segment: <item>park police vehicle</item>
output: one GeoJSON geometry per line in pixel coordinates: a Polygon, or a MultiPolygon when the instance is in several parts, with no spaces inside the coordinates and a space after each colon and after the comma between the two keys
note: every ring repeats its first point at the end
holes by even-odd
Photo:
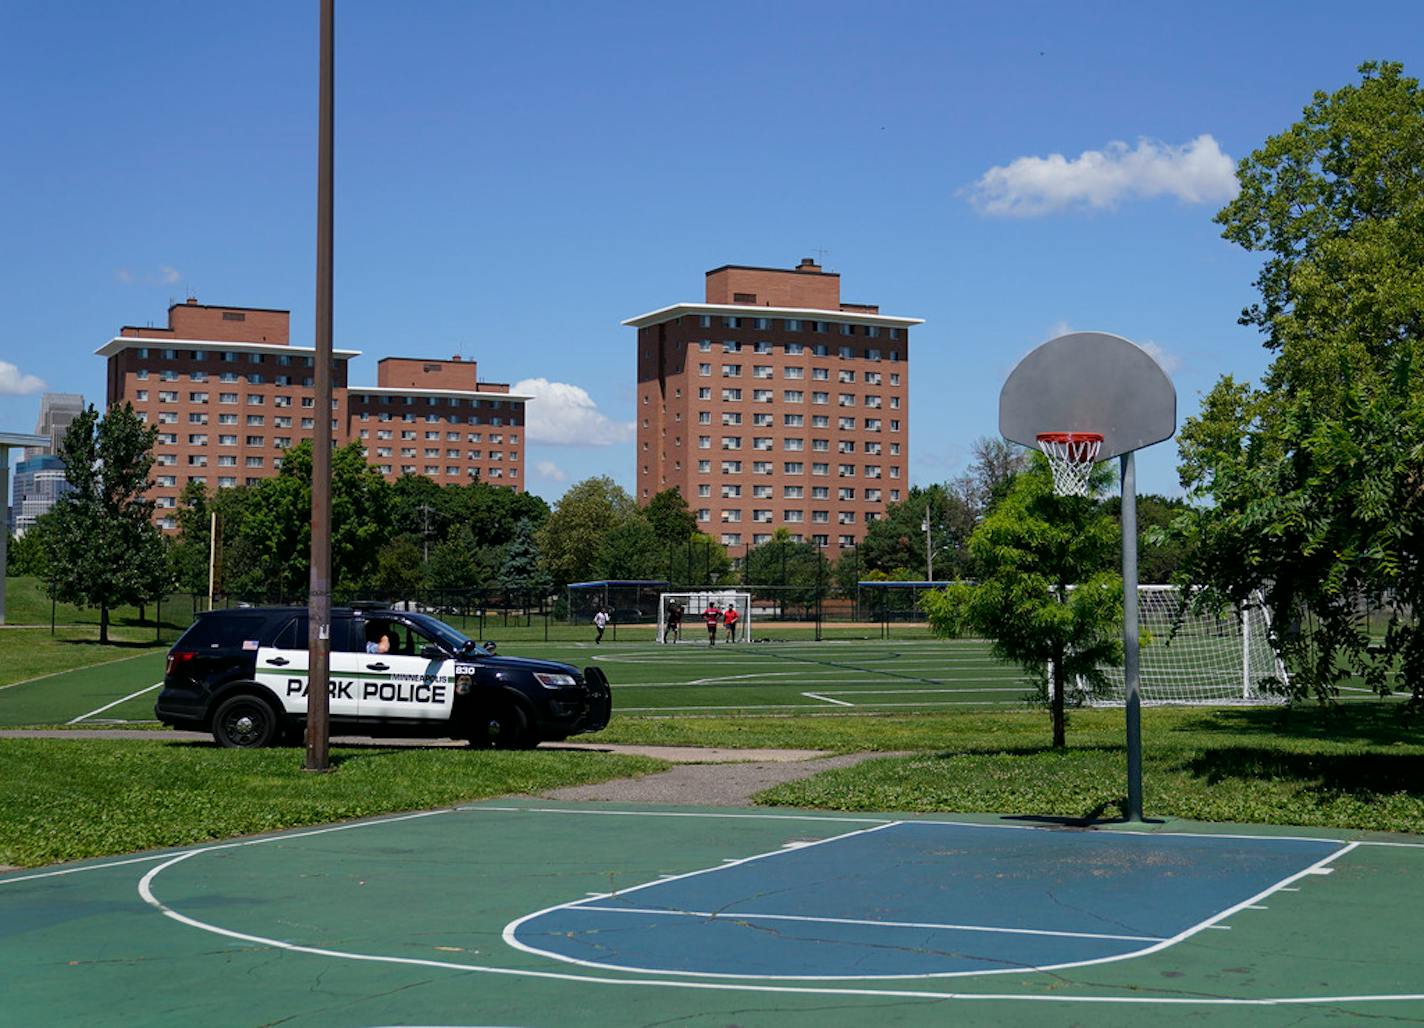
{"type": "MultiPolygon", "coordinates": [[[[611,713],[611,688],[600,667],[579,670],[563,663],[492,655],[450,626],[427,614],[377,607],[333,609],[330,646],[329,712],[333,734],[467,738],[472,745],[505,749],[526,748],[605,728],[611,713]]],[[[219,744],[230,747],[261,747],[281,741],[297,741],[304,730],[308,684],[308,611],[303,607],[221,609],[200,614],[168,653],[164,684],[154,710],[159,721],[174,728],[211,731],[219,744]]]]}

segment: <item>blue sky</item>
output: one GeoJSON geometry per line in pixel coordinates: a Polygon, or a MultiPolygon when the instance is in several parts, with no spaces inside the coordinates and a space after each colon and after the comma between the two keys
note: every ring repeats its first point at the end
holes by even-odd
{"type": "MultiPolygon", "coordinates": [[[[1267,355],[1235,316],[1250,299],[1256,259],[1221,240],[1211,217],[1229,193],[1231,164],[1293,122],[1314,91],[1354,82],[1360,61],[1391,58],[1420,73],[1424,7],[1416,3],[979,4],[818,2],[687,4],[338,0],[335,335],[338,345],[362,350],[352,382],[373,382],[378,356],[474,356],[486,380],[532,383],[548,400],[531,408],[528,486],[552,500],[572,481],[604,472],[633,487],[634,332],[620,320],[676,301],[701,301],[704,271],[728,263],[790,267],[807,255],[842,275],[843,298],[927,321],[911,335],[910,478],[923,485],[960,474],[974,438],[996,433],[998,387],[1027,349],[1065,328],[1113,331],[1155,348],[1177,384],[1183,418],[1220,374],[1259,375],[1267,355]]],[[[169,301],[291,308],[294,343],[313,344],[317,0],[218,3],[136,1],[122,4],[11,2],[0,9],[1,238],[6,242],[0,358],[0,429],[32,431],[43,387],[103,401],[104,365],[92,352],[125,324],[162,324],[169,301]]],[[[1176,494],[1174,443],[1139,455],[1139,489],[1176,494]]]]}

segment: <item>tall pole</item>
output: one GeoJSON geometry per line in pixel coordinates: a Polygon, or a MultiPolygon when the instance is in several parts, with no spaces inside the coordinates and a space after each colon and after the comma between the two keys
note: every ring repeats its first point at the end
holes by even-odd
{"type": "Polygon", "coordinates": [[[929,512],[929,508],[927,507],[922,526],[926,539],[927,581],[934,581],[931,528],[929,512]]]}
{"type": "Polygon", "coordinates": [[[334,0],[320,0],[319,114],[316,293],[315,316],[315,407],[313,447],[309,613],[309,661],[305,771],[329,770],[329,659],[331,612],[331,402],[333,285],[332,272],[333,210],[334,0]]]}
{"type": "Polygon", "coordinates": [[[1127,766],[1127,798],[1126,821],[1139,823],[1143,819],[1138,617],[1138,597],[1137,532],[1134,453],[1130,451],[1121,455],[1121,482],[1122,572],[1124,596],[1124,672],[1126,720],[1127,766]]]}
{"type": "Polygon", "coordinates": [[[208,573],[208,587],[207,608],[210,612],[213,608],[216,559],[216,533],[217,515],[215,510],[210,512],[210,536],[209,545],[210,551],[208,573]]]}

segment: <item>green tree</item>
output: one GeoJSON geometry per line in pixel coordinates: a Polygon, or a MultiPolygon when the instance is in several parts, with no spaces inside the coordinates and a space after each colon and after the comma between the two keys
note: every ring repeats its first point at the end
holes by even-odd
{"type": "Polygon", "coordinates": [[[178,533],[171,539],[168,554],[170,567],[178,587],[191,594],[207,594],[208,585],[211,526],[211,511],[206,488],[202,483],[190,479],[179,494],[177,511],[178,533]]]}
{"type": "Polygon", "coordinates": [[[602,577],[603,539],[638,512],[632,497],[610,477],[600,476],[587,479],[573,485],[558,502],[535,536],[545,568],[555,585],[562,586],[572,582],[594,580],[602,577]]]}
{"type": "Polygon", "coordinates": [[[469,525],[461,525],[454,529],[446,539],[432,547],[426,567],[429,585],[440,590],[463,591],[488,588],[495,582],[497,562],[502,556],[501,548],[480,545],[469,525]]]}
{"type": "MultiPolygon", "coordinates": [[[[1066,682],[1080,676],[1094,685],[1102,682],[1100,667],[1121,661],[1122,584],[1112,569],[1121,533],[1093,498],[1055,496],[1046,461],[1036,456],[1028,470],[1017,475],[1010,489],[970,537],[969,550],[981,576],[977,584],[959,584],[922,598],[934,634],[953,637],[968,631],[989,639],[994,656],[1018,664],[1034,679],[1043,682],[1046,668],[1050,670],[1046,689],[1051,715],[1054,748],[1066,746],[1066,682]]],[[[1096,477],[1103,483],[1111,473],[1100,467],[1096,477]]]]}
{"type": "Polygon", "coordinates": [[[374,576],[372,584],[377,593],[391,602],[403,602],[415,599],[424,588],[426,581],[421,542],[416,536],[401,535],[380,547],[375,556],[374,576]]]}
{"type": "Polygon", "coordinates": [[[162,537],[152,522],[153,502],[146,499],[156,428],[144,425],[128,403],[112,407],[102,418],[92,405],[72,422],[59,449],[72,490],[58,501],[48,516],[45,535],[56,594],[60,600],[100,608],[100,643],[107,644],[111,608],[123,604],[139,604],[164,594],[170,582],[162,537]]]}
{"type": "MultiPolygon", "coordinates": [[[[1138,529],[1138,579],[1140,584],[1167,584],[1177,579],[1187,555],[1187,542],[1171,530],[1174,523],[1188,508],[1184,500],[1153,494],[1144,494],[1137,497],[1136,506],[1138,529]]],[[[1110,496],[1103,501],[1103,510],[1121,524],[1121,496],[1110,496]]]]}
{"type": "Polygon", "coordinates": [[[657,580],[667,569],[666,552],[654,528],[640,512],[636,512],[611,528],[604,534],[599,547],[596,577],[615,580],[657,580]]]}
{"type": "Polygon", "coordinates": [[[775,530],[771,540],[752,549],[747,555],[742,572],[742,581],[749,586],[765,588],[767,595],[777,599],[778,605],[793,604],[809,605],[815,603],[818,590],[829,590],[834,578],[821,550],[807,542],[794,540],[788,530],[783,527],[775,530]]]}
{"type": "Polygon", "coordinates": [[[536,529],[532,519],[524,518],[516,526],[514,536],[503,551],[499,577],[504,589],[531,597],[546,597],[552,589],[552,582],[541,564],[536,539],[536,529]]]}
{"type": "Polygon", "coordinates": [[[1257,327],[1273,359],[1259,387],[1223,377],[1179,433],[1180,479],[1197,505],[1175,522],[1189,549],[1182,576],[1238,603],[1262,589],[1292,673],[1293,692],[1331,698],[1341,677],[1360,672],[1381,693],[1389,692],[1394,670],[1416,706],[1424,702],[1424,625],[1416,615],[1424,597],[1424,298],[1424,94],[1398,63],[1366,63],[1359,83],[1313,97],[1301,119],[1240,162],[1240,195],[1217,214],[1225,238],[1265,257],[1255,283],[1260,299],[1242,312],[1240,322],[1257,327]],[[1383,608],[1387,619],[1382,638],[1373,638],[1361,605],[1383,608]]]}
{"type": "Polygon", "coordinates": [[[966,570],[965,546],[975,523],[975,511],[958,490],[942,485],[910,488],[904,500],[887,505],[884,516],[869,524],[858,550],[859,560],[866,571],[879,571],[896,578],[923,580],[928,572],[924,522],[928,513],[931,528],[930,537],[934,555],[934,573],[937,580],[964,577],[966,570]]]}
{"type": "Polygon", "coordinates": [[[652,527],[659,544],[665,551],[686,545],[687,541],[696,531],[696,520],[685,499],[675,486],[654,495],[643,509],[643,515],[652,527]]]}
{"type": "Polygon", "coordinates": [[[48,577],[47,549],[45,542],[46,528],[45,515],[41,515],[34,524],[20,537],[11,536],[8,543],[6,575],[11,576],[32,576],[43,579],[48,577]]]}

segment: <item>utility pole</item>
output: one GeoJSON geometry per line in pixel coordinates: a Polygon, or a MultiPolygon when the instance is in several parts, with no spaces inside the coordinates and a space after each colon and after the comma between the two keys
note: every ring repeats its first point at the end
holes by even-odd
{"type": "Polygon", "coordinates": [[[334,51],[334,0],[320,0],[318,172],[314,406],[309,612],[307,717],[305,771],[329,771],[329,692],[331,603],[331,454],[333,265],[334,51]]]}
{"type": "Polygon", "coordinates": [[[208,573],[208,603],[207,608],[210,612],[213,608],[216,561],[217,533],[217,514],[215,510],[210,512],[210,549],[208,573]]]}
{"type": "Polygon", "coordinates": [[[929,507],[927,506],[922,525],[922,529],[925,533],[926,541],[927,576],[927,581],[934,581],[933,566],[933,556],[929,507]]]}
{"type": "Polygon", "coordinates": [[[422,533],[423,549],[423,560],[428,563],[429,516],[431,509],[428,503],[422,503],[420,509],[423,514],[423,529],[422,533]]]}

